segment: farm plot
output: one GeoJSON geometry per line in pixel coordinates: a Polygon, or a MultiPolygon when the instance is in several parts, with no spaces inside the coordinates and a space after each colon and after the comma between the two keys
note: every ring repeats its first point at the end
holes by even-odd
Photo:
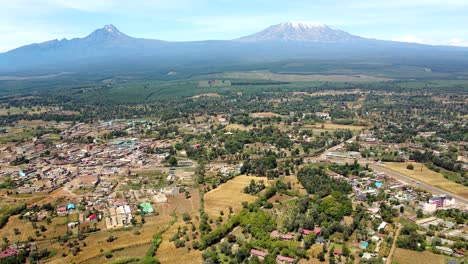
{"type": "Polygon", "coordinates": [[[234,212],[238,212],[242,207],[241,203],[245,201],[250,202],[256,201],[257,197],[244,193],[243,189],[250,184],[251,180],[255,180],[257,182],[263,179],[265,183],[268,187],[268,180],[264,177],[239,176],[223,184],[217,188],[208,192],[204,195],[205,205],[205,210],[207,214],[211,217],[217,217],[221,211],[227,212],[229,211],[229,207],[233,207],[234,212]]]}

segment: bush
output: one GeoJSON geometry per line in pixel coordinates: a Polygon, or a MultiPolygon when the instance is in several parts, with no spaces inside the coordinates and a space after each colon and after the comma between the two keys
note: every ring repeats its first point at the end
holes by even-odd
{"type": "Polygon", "coordinates": [[[408,164],[406,168],[409,170],[414,170],[414,166],[412,164],[408,164]]]}

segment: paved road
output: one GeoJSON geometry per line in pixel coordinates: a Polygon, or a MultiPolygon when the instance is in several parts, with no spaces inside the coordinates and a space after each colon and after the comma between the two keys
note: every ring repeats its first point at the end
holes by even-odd
{"type": "Polygon", "coordinates": [[[468,205],[468,200],[458,195],[453,194],[447,191],[422,182],[420,182],[416,184],[414,179],[392,170],[387,168],[383,165],[375,164],[370,164],[370,167],[375,170],[373,171],[379,172],[377,173],[382,172],[389,176],[400,179],[413,186],[420,188],[429,192],[435,195],[443,195],[452,196],[458,204],[464,204],[465,206],[468,205]]]}

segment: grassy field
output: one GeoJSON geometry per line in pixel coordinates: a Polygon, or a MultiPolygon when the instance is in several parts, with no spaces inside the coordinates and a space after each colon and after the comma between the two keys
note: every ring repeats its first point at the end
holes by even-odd
{"type": "Polygon", "coordinates": [[[442,255],[437,255],[427,251],[421,252],[414,251],[398,248],[397,248],[392,259],[392,263],[399,264],[442,264],[446,263],[446,258],[442,255]]]}
{"type": "Polygon", "coordinates": [[[433,171],[426,168],[423,164],[411,162],[412,163],[395,163],[389,162],[385,163],[386,167],[397,172],[417,180],[445,190],[461,197],[468,198],[468,187],[461,185],[444,178],[442,174],[433,171]],[[408,164],[412,164],[414,166],[414,170],[410,170],[406,169],[408,164]]]}
{"type": "Polygon", "coordinates": [[[236,214],[242,207],[241,203],[245,201],[250,202],[256,201],[257,197],[247,194],[243,193],[243,188],[249,184],[251,180],[255,180],[256,182],[260,180],[264,180],[265,184],[268,185],[268,180],[264,177],[239,176],[223,184],[217,188],[208,192],[204,195],[205,203],[205,210],[207,214],[211,217],[217,217],[222,209],[225,212],[229,212],[229,207],[231,206],[236,214]]]}

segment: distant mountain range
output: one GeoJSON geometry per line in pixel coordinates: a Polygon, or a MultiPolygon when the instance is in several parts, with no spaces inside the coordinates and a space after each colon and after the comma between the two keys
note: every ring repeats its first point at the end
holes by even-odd
{"type": "Polygon", "coordinates": [[[431,68],[438,67],[442,69],[446,64],[455,65],[457,69],[468,69],[468,48],[441,46],[435,46],[370,39],[353,35],[326,25],[302,22],[288,22],[271,26],[260,32],[234,40],[220,41],[215,40],[207,41],[175,42],[131,37],[121,32],[114,25],[107,25],[82,38],[55,40],[25,46],[0,54],[0,75],[13,75],[46,74],[64,72],[73,72],[86,73],[98,71],[104,71],[116,74],[131,71],[148,71],[152,70],[167,71],[177,68],[203,68],[203,72],[215,71],[222,67],[233,68],[248,65],[290,60],[355,60],[410,65],[417,65],[431,68]]]}

